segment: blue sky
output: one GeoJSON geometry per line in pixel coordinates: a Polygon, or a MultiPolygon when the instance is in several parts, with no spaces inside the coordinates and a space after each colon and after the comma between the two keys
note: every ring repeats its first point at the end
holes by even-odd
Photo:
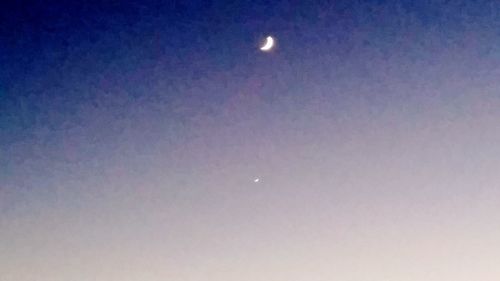
{"type": "Polygon", "coordinates": [[[491,1],[321,1],[314,4],[296,1],[174,2],[139,1],[102,4],[44,3],[2,4],[0,35],[0,270],[1,280],[143,280],[147,281],[168,280],[440,280],[497,280],[500,248],[499,204],[499,144],[500,4],[491,1]],[[267,35],[274,36],[278,45],[272,53],[259,52],[259,45],[267,35]]]}

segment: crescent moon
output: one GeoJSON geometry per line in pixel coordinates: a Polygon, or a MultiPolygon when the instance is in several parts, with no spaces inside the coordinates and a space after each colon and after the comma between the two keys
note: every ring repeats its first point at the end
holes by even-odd
{"type": "Polygon", "coordinates": [[[268,51],[272,49],[274,45],[274,41],[273,37],[269,36],[266,39],[266,41],[264,45],[259,49],[263,51],[268,51]]]}

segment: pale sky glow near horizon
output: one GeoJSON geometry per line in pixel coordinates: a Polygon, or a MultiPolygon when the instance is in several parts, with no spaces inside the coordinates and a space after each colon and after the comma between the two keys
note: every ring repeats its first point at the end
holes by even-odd
{"type": "Polygon", "coordinates": [[[274,3],[237,1],[233,3],[193,1],[175,5],[147,2],[86,7],[82,4],[63,4],[7,7],[5,40],[0,40],[0,69],[0,280],[5,281],[331,281],[499,281],[500,277],[500,5],[495,1],[456,1],[455,5],[442,1],[326,1],[316,4],[281,1],[274,3]],[[259,43],[270,34],[280,43],[270,52],[259,51],[259,43]]]}

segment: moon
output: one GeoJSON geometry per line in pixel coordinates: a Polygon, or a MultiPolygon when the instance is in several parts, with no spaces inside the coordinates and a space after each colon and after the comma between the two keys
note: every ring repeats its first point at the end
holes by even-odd
{"type": "Polygon", "coordinates": [[[274,44],[274,38],[270,36],[269,35],[266,39],[266,40],[264,45],[260,47],[260,50],[265,52],[269,51],[273,48],[274,44]]]}

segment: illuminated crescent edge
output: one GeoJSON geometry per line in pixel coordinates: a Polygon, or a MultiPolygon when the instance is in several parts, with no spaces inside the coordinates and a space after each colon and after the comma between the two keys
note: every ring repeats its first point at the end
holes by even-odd
{"type": "Polygon", "coordinates": [[[274,39],[270,36],[269,35],[266,39],[266,41],[265,45],[260,48],[263,51],[267,51],[271,49],[273,47],[274,43],[274,39]]]}

